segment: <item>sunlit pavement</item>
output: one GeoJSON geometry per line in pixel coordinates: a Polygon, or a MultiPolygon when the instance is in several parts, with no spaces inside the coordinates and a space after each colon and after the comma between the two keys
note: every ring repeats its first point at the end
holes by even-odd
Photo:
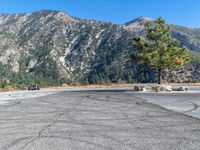
{"type": "Polygon", "coordinates": [[[132,92],[134,95],[144,99],[148,102],[159,105],[160,106],[167,109],[182,113],[190,116],[195,117],[200,119],[200,88],[198,87],[192,87],[190,91],[188,92],[170,92],[164,93],[166,92],[161,93],[145,92],[136,93],[132,92]]]}

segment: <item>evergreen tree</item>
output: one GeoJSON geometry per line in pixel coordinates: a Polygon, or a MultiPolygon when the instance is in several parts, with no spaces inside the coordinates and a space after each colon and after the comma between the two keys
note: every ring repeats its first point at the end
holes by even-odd
{"type": "Polygon", "coordinates": [[[158,78],[157,80],[158,84],[162,84],[162,71],[165,69],[173,69],[178,66],[180,66],[186,63],[190,60],[188,52],[189,50],[186,48],[179,48],[179,42],[171,38],[171,32],[170,25],[167,24],[162,18],[158,18],[154,23],[148,22],[146,22],[146,36],[144,37],[138,37],[134,38],[133,46],[136,50],[135,53],[131,54],[131,60],[135,63],[139,64],[140,65],[146,65],[153,69],[157,72],[158,78]]]}

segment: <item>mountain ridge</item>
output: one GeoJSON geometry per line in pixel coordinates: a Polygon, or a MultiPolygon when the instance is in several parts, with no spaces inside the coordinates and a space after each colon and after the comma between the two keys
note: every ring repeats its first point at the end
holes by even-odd
{"type": "MultiPolygon", "coordinates": [[[[131,63],[127,56],[129,53],[134,51],[131,45],[133,37],[139,33],[144,29],[144,20],[147,18],[140,18],[128,23],[134,27],[127,29],[126,25],[118,25],[113,23],[81,19],[76,18],[59,11],[44,10],[31,13],[10,15],[0,15],[0,69],[3,68],[1,77],[3,82],[11,82],[15,84],[22,84],[39,83],[42,85],[55,85],[65,83],[71,83],[78,82],[87,84],[92,83],[98,83],[119,81],[130,82],[155,82],[155,76],[153,72],[147,68],[143,68],[131,63]],[[9,77],[5,75],[9,73],[9,77]],[[133,25],[135,22],[136,26],[133,25]]],[[[175,27],[172,33],[173,38],[180,40],[181,46],[186,46],[193,51],[200,52],[200,37],[198,36],[199,30],[195,31],[183,27],[173,26],[175,27]]],[[[198,72],[194,72],[198,75],[192,75],[192,71],[189,71],[191,75],[180,79],[181,80],[174,79],[174,81],[185,82],[191,81],[190,77],[193,76],[198,79],[200,76],[198,72]]]]}
{"type": "MultiPolygon", "coordinates": [[[[37,10],[29,12],[13,13],[6,13],[0,12],[0,15],[23,15],[35,13],[48,12],[62,13],[68,16],[78,20],[82,20],[93,21],[104,23],[110,23],[115,24],[121,26],[123,26],[134,21],[139,20],[137,19],[150,20],[155,20],[155,18],[153,18],[145,16],[141,16],[137,17],[125,22],[122,24],[117,23],[108,21],[104,21],[92,19],[86,19],[78,17],[71,15],[64,11],[57,10],[51,9],[40,9],[42,10],[37,10]]],[[[190,29],[200,29],[200,27],[190,27],[183,25],[179,24],[175,26],[177,26],[184,27],[190,29]]],[[[175,25],[174,23],[167,22],[170,23],[168,24],[175,25]]]]}

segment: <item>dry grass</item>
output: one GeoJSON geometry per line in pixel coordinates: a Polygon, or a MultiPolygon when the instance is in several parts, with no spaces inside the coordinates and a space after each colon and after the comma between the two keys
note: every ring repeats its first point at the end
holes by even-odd
{"type": "MultiPolygon", "coordinates": [[[[104,84],[98,85],[100,84],[86,85],[69,85],[59,86],[53,87],[55,86],[51,86],[44,88],[41,89],[45,90],[49,90],[64,89],[78,88],[82,88],[84,89],[91,88],[89,89],[94,88],[117,88],[130,87],[134,87],[136,85],[141,85],[146,87],[147,85],[147,87],[151,86],[155,86],[158,84],[154,83],[143,83],[127,84],[117,84],[107,83],[109,84],[104,84]]],[[[164,85],[179,86],[200,86],[200,83],[163,83],[164,85]]]]}
{"type": "Polygon", "coordinates": [[[5,92],[14,91],[18,91],[21,90],[15,87],[9,86],[4,87],[6,88],[0,88],[0,92],[5,92]]]}
{"type": "Polygon", "coordinates": [[[90,88],[112,88],[127,87],[131,87],[134,85],[132,84],[112,84],[108,83],[110,84],[105,84],[97,85],[99,84],[87,85],[71,85],[57,86],[55,87],[51,86],[44,88],[41,89],[51,89],[49,90],[58,89],[63,89],[78,88],[87,88],[85,89],[90,88]]]}

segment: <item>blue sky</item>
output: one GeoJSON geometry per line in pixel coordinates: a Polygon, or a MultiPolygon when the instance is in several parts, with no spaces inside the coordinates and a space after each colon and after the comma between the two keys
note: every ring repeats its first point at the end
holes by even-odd
{"type": "Polygon", "coordinates": [[[164,18],[167,22],[185,26],[190,27],[200,27],[200,0],[0,0],[0,13],[17,13],[30,12],[38,10],[46,9],[50,9],[63,11],[73,16],[86,19],[91,19],[103,21],[107,21],[119,24],[122,24],[140,16],[150,17],[152,18],[156,18],[160,16],[164,18]]]}

